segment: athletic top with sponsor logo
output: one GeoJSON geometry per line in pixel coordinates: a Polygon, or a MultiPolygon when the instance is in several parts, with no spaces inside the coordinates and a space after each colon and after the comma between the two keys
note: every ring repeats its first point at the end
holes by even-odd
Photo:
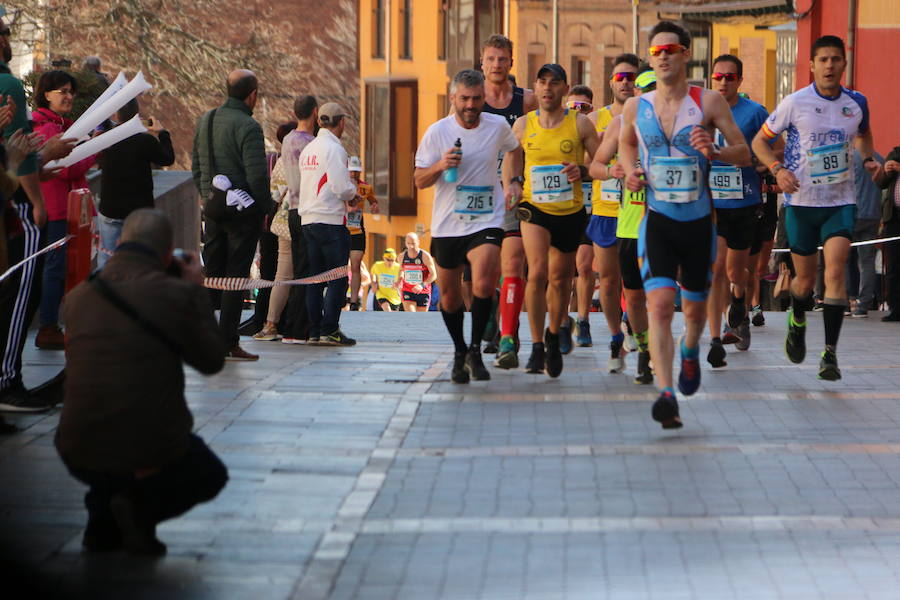
{"type": "MultiPolygon", "coordinates": [[[[597,216],[616,217],[619,213],[619,208],[622,196],[623,185],[620,179],[611,178],[606,180],[594,180],[592,184],[591,203],[591,214],[597,216]]],[[[610,104],[598,110],[597,115],[596,130],[599,135],[604,133],[613,119],[610,104]]],[[[616,163],[615,157],[609,164],[610,166],[616,163]]]]}
{"type": "Polygon", "coordinates": [[[431,292],[431,284],[424,284],[430,275],[430,271],[426,265],[423,256],[423,250],[420,250],[415,257],[409,257],[406,250],[401,253],[402,259],[402,271],[403,277],[402,292],[428,294],[431,292]],[[415,284],[424,287],[419,292],[415,292],[414,288],[415,284]]]}
{"type": "Polygon", "coordinates": [[[513,85],[513,91],[512,98],[509,105],[503,109],[493,107],[486,102],[484,104],[483,112],[486,112],[504,117],[511,128],[517,119],[524,114],[524,89],[513,85]]]}
{"type": "Polygon", "coordinates": [[[351,235],[359,235],[364,233],[365,227],[363,213],[364,209],[369,203],[370,199],[374,201],[374,195],[373,186],[360,179],[357,185],[357,193],[362,199],[357,211],[348,212],[347,219],[347,227],[351,235]]]}
{"type": "MultiPolygon", "coordinates": [[[[710,169],[709,180],[710,189],[715,207],[726,209],[754,206],[762,203],[761,188],[761,178],[754,166],[739,167],[716,161],[710,169]]],[[[749,145],[768,117],[768,113],[763,106],[749,99],[739,97],[737,103],[731,109],[735,121],[749,145]]],[[[723,135],[717,131],[716,136],[716,143],[724,148],[726,143],[723,135]]]]}
{"type": "Polygon", "coordinates": [[[438,162],[446,151],[452,148],[457,139],[461,140],[462,159],[457,170],[457,182],[449,183],[441,175],[436,182],[431,228],[432,238],[465,236],[489,228],[500,228],[504,218],[505,205],[501,183],[497,168],[498,154],[512,151],[520,145],[504,117],[482,112],[479,125],[472,129],[463,128],[457,121],[455,115],[448,116],[431,125],[425,133],[416,153],[415,164],[416,168],[428,168],[438,162]]]}
{"type": "Polygon", "coordinates": [[[786,131],[786,143],[784,155],[784,167],[792,171],[799,183],[799,188],[794,194],[785,194],[785,203],[794,206],[828,207],[855,204],[856,196],[852,164],[852,147],[855,137],[869,131],[869,111],[866,98],[859,92],[843,88],[837,97],[832,98],[820,95],[814,83],[785,97],[766,121],[761,131],[771,139],[786,131]]]}
{"type": "Polygon", "coordinates": [[[522,144],[525,155],[525,166],[522,202],[527,202],[539,210],[548,214],[559,216],[573,214],[583,209],[583,189],[580,181],[570,182],[562,171],[564,162],[582,165],[584,161],[584,147],[577,128],[577,120],[578,112],[566,109],[561,123],[556,128],[546,129],[540,126],[539,119],[540,109],[527,113],[524,139],[522,144]]]}
{"type": "Polygon", "coordinates": [[[646,197],[647,207],[674,220],[685,222],[702,218],[710,214],[712,205],[707,179],[709,161],[690,145],[690,134],[693,128],[700,125],[703,119],[702,104],[703,89],[696,86],[689,86],[688,92],[683,99],[674,119],[671,141],[665,134],[655,109],[656,90],[639,96],[636,117],[636,130],[641,161],[647,177],[646,197]]]}

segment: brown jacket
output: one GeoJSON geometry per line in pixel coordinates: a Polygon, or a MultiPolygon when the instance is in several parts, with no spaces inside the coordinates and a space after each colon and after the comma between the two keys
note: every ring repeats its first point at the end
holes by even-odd
{"type": "Polygon", "coordinates": [[[66,328],[66,376],[64,405],[56,438],[56,446],[63,460],[70,466],[89,470],[118,473],[167,465],[187,452],[193,419],[185,400],[182,360],[204,374],[216,373],[223,368],[225,350],[206,289],[167,274],[158,258],[142,247],[118,250],[102,270],[102,279],[142,316],[163,330],[182,350],[180,355],[113,305],[88,282],[81,283],[66,296],[63,311],[66,328]]]}

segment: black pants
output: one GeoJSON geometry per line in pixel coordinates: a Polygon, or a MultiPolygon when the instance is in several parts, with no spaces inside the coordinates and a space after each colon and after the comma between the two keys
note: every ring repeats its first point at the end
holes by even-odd
{"type": "MultiPolygon", "coordinates": [[[[259,265],[261,278],[265,280],[274,280],[277,268],[278,248],[278,240],[277,236],[268,231],[263,231],[259,238],[259,250],[260,258],[259,265]]],[[[256,299],[254,315],[254,333],[263,327],[267,318],[271,288],[265,288],[258,291],[256,299]]]]}
{"type": "MultiPolygon", "coordinates": [[[[897,315],[900,314],[900,241],[884,243],[883,248],[884,257],[886,260],[886,267],[887,299],[891,314],[897,315]]],[[[884,224],[883,236],[888,237],[900,235],[900,217],[895,209],[894,218],[884,224]]]]}
{"type": "MultiPolygon", "coordinates": [[[[41,285],[43,262],[43,256],[28,263],[0,284],[0,393],[21,386],[22,355],[29,325],[33,319],[41,298],[41,285]]],[[[8,263],[12,265],[37,252],[43,244],[41,230],[32,221],[31,207],[23,191],[19,188],[13,199],[13,208],[23,228],[7,238],[8,263]]]]}
{"type": "Polygon", "coordinates": [[[121,535],[109,505],[112,498],[123,491],[131,495],[142,520],[154,524],[179,516],[197,504],[215,498],[228,482],[227,468],[198,436],[191,434],[189,450],[180,460],[164,467],[157,473],[146,478],[136,479],[132,474],[117,474],[100,472],[66,466],[73,477],[89,486],[85,499],[85,505],[88,511],[87,533],[93,537],[114,538],[121,535]]]}
{"type": "MultiPolygon", "coordinates": [[[[306,286],[291,286],[288,298],[278,329],[284,336],[299,339],[307,339],[308,335],[310,322],[306,302],[306,286]]],[[[291,209],[289,213],[288,223],[291,236],[291,247],[294,278],[299,278],[309,275],[309,263],[306,242],[302,233],[300,218],[296,209],[291,209]]]]}
{"type": "MultiPolygon", "coordinates": [[[[223,222],[218,222],[205,218],[204,244],[203,253],[206,277],[248,277],[261,230],[261,217],[250,216],[223,222]]],[[[221,309],[219,325],[227,350],[238,344],[239,338],[238,330],[245,292],[223,292],[219,290],[209,290],[213,306],[221,309]]]]}

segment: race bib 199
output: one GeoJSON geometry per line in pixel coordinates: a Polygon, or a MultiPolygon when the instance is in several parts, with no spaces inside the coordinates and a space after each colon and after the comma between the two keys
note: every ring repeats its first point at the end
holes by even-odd
{"type": "Polygon", "coordinates": [[[698,166],[697,157],[651,157],[649,173],[651,186],[656,200],[674,203],[689,203],[697,200],[699,196],[698,173],[698,166]]]}
{"type": "Polygon", "coordinates": [[[729,166],[712,166],[709,175],[709,186],[714,200],[739,200],[743,199],[743,187],[742,172],[739,167],[729,166]]]}
{"type": "Polygon", "coordinates": [[[811,149],[807,151],[807,160],[812,185],[827,185],[841,183],[849,179],[849,142],[844,142],[811,149]]]}
{"type": "Polygon", "coordinates": [[[467,222],[482,220],[493,215],[494,210],[493,199],[494,186],[470,186],[458,185],[456,191],[454,212],[459,220],[467,222]]]}
{"type": "Polygon", "coordinates": [[[562,164],[555,164],[551,165],[540,165],[532,166],[530,171],[531,197],[532,202],[539,204],[563,202],[570,202],[573,198],[573,187],[562,170],[564,168],[562,164]]]}

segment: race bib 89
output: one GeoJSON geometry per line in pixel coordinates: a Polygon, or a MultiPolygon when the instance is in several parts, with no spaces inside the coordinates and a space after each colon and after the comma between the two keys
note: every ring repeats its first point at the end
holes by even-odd
{"type": "Polygon", "coordinates": [[[847,181],[849,177],[849,142],[844,142],[811,149],[807,151],[807,161],[812,185],[830,185],[847,181]]]}

